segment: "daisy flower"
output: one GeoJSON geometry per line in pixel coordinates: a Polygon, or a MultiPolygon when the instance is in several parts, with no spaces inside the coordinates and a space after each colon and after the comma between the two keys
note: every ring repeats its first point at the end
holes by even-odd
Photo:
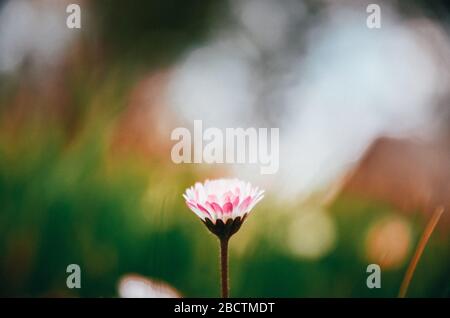
{"type": "Polygon", "coordinates": [[[221,252],[222,284],[222,297],[228,297],[228,242],[231,236],[237,232],[254,207],[264,196],[264,191],[257,187],[253,187],[249,182],[242,181],[238,179],[218,179],[216,180],[207,180],[203,183],[198,182],[193,186],[187,189],[183,195],[187,205],[203,222],[211,232],[215,234],[220,240],[221,252]]]}

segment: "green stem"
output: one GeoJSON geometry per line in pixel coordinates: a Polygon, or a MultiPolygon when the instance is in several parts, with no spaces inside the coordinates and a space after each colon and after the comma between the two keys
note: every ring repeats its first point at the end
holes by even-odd
{"type": "Polygon", "coordinates": [[[228,279],[228,243],[229,239],[227,238],[221,238],[220,241],[221,266],[221,288],[222,298],[228,298],[229,294],[228,279]]]}

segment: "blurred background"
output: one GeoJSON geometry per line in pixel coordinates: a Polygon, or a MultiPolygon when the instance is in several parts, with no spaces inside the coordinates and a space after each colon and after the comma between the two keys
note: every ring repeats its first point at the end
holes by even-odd
{"type": "Polygon", "coordinates": [[[128,0],[0,0],[0,295],[10,297],[109,297],[177,295],[196,297],[219,296],[218,242],[185,205],[181,195],[188,186],[208,178],[231,176],[248,180],[266,190],[266,196],[230,244],[231,296],[241,297],[396,297],[404,274],[424,227],[437,207],[442,206],[446,209],[422,256],[408,292],[411,297],[450,297],[450,4],[445,1],[405,0],[375,2],[381,7],[381,29],[368,29],[366,6],[374,1],[250,0],[128,0]],[[274,175],[260,175],[258,165],[196,165],[172,163],[170,132],[177,127],[192,127],[194,119],[203,119],[203,127],[280,127],[280,170],[274,175]],[[372,263],[382,266],[381,289],[366,288],[366,266],[372,263]],[[67,4],[76,2],[81,8],[82,29],[66,28],[67,4]],[[66,267],[73,263],[81,266],[81,289],[66,288],[66,267]],[[125,285],[128,276],[135,283],[125,285]]]}

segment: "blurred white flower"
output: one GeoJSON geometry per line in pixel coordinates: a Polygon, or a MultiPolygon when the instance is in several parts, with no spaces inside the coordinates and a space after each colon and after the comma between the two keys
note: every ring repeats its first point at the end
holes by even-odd
{"type": "Polygon", "coordinates": [[[121,298],[180,298],[181,294],[175,289],[166,283],[149,279],[135,274],[129,274],[122,277],[119,282],[118,287],[118,293],[121,298]]]}

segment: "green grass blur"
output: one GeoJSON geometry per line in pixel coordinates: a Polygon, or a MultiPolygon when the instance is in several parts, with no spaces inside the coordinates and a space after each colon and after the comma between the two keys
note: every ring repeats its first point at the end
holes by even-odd
{"type": "MultiPolygon", "coordinates": [[[[121,276],[128,273],[136,273],[168,282],[187,296],[218,296],[218,248],[216,240],[185,206],[181,196],[184,188],[198,179],[189,167],[174,172],[165,164],[143,160],[136,155],[111,156],[108,151],[108,121],[97,119],[68,143],[56,127],[36,130],[18,135],[15,140],[2,138],[0,146],[0,249],[2,253],[0,267],[0,294],[4,296],[64,296],[99,297],[117,296],[117,283],[121,276]],[[72,263],[80,264],[82,271],[82,288],[69,290],[66,286],[66,266],[72,263]]],[[[316,297],[396,297],[406,264],[394,270],[382,271],[382,289],[368,289],[365,285],[367,260],[364,255],[364,245],[367,228],[376,220],[394,213],[388,206],[341,197],[327,212],[336,224],[337,235],[333,248],[319,259],[304,259],[286,249],[283,234],[294,218],[302,212],[302,206],[287,208],[279,203],[272,203],[270,192],[264,203],[257,207],[242,230],[231,240],[231,284],[233,296],[316,297]]],[[[410,290],[410,296],[449,296],[448,282],[450,277],[448,247],[434,235],[421,261],[410,290]]],[[[414,244],[417,242],[423,223],[420,217],[412,223],[414,244]]]]}

